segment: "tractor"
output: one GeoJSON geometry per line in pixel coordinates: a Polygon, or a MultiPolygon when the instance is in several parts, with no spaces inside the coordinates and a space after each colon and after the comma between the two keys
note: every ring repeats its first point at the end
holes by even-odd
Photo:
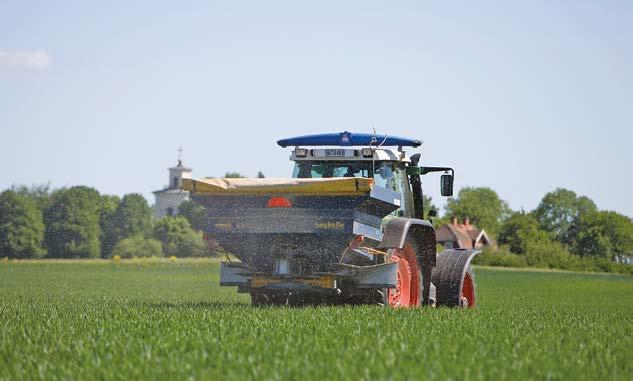
{"type": "Polygon", "coordinates": [[[440,185],[442,196],[453,196],[454,172],[452,168],[421,165],[419,153],[408,156],[403,149],[421,147],[421,140],[393,136],[345,132],[331,133],[286,138],[276,142],[283,148],[292,147],[290,159],[294,164],[292,178],[225,178],[183,179],[183,189],[190,192],[190,198],[206,208],[205,234],[215,239],[221,248],[232,255],[220,264],[220,286],[237,286],[238,292],[250,294],[253,306],[335,304],[371,304],[395,307],[439,306],[460,307],[474,307],[476,303],[475,280],[470,264],[478,250],[452,249],[436,253],[436,235],[431,219],[438,212],[428,211],[429,220],[424,219],[422,176],[434,172],[441,172],[440,185]]]}

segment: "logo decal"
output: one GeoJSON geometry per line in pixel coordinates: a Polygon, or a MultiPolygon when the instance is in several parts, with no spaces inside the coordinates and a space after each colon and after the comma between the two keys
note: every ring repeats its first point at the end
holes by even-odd
{"type": "Polygon", "coordinates": [[[345,228],[345,224],[341,222],[318,222],[314,224],[317,229],[337,230],[341,230],[345,228]]]}

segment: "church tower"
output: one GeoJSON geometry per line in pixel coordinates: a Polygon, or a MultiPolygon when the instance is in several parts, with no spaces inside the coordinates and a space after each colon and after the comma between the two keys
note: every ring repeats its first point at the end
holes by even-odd
{"type": "Polygon", "coordinates": [[[181,203],[189,199],[189,192],[181,190],[183,178],[191,178],[192,169],[185,167],[182,162],[182,148],[180,148],[178,161],[176,166],[168,169],[169,175],[168,185],[163,189],[158,191],[154,191],[155,199],[154,211],[155,217],[159,218],[165,216],[172,216],[178,214],[178,209],[181,203]]]}
{"type": "Polygon", "coordinates": [[[181,158],[180,160],[179,158],[178,163],[175,167],[169,168],[169,184],[168,189],[175,189],[180,190],[182,186],[182,178],[191,178],[191,169],[183,166],[181,158]]]}

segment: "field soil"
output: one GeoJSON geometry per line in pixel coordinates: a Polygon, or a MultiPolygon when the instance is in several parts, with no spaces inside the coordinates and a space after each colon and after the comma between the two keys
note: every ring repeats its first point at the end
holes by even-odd
{"type": "Polygon", "coordinates": [[[220,288],[218,262],[210,260],[175,260],[89,261],[0,261],[0,380],[51,379],[369,379],[452,379],[463,380],[570,379],[631,380],[633,376],[633,277],[629,276],[475,268],[479,304],[475,310],[437,309],[392,309],[380,307],[250,308],[248,296],[237,294],[234,288],[220,288]]]}

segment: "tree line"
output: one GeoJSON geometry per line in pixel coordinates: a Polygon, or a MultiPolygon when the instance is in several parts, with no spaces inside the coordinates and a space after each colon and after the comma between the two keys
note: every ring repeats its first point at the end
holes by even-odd
{"type": "Polygon", "coordinates": [[[447,199],[444,217],[435,223],[447,223],[451,217],[469,217],[473,223],[497,240],[500,249],[495,253],[486,253],[479,259],[480,263],[504,265],[520,265],[587,270],[620,271],[629,272],[633,266],[618,267],[614,262],[623,262],[633,257],[633,220],[629,217],[613,211],[599,210],[594,202],[586,196],[580,196],[568,189],[558,188],[546,194],[535,209],[529,212],[511,210],[506,202],[501,199],[494,190],[484,187],[477,188],[467,187],[461,189],[456,197],[447,199]]]}
{"type": "MultiPolygon", "coordinates": [[[[78,186],[51,191],[48,186],[13,187],[0,193],[0,257],[19,258],[92,258],[156,256],[205,256],[211,253],[201,233],[204,227],[205,209],[191,200],[181,204],[178,216],[155,219],[145,198],[139,194],[128,194],[122,197],[101,194],[93,188],[78,186]]],[[[487,251],[478,259],[479,263],[515,266],[532,266],[612,271],[615,263],[633,257],[633,221],[628,217],[612,211],[599,210],[593,201],[570,190],[559,188],[546,194],[533,211],[514,211],[490,188],[465,187],[454,197],[448,199],[442,218],[435,219],[436,226],[449,222],[451,217],[469,217],[472,223],[485,230],[500,246],[495,252],[487,251]]],[[[424,210],[437,209],[429,197],[424,197],[424,210]]],[[[237,173],[227,173],[227,176],[242,177],[237,173]]]]}
{"type": "Polygon", "coordinates": [[[186,217],[178,216],[155,219],[146,199],[141,194],[127,194],[121,198],[110,195],[102,195],[95,189],[83,186],[78,186],[50,191],[48,186],[37,186],[31,187],[19,186],[0,192],[0,256],[18,259],[27,258],[108,258],[116,255],[123,258],[149,256],[205,256],[211,254],[200,232],[194,230],[186,217]]]}

